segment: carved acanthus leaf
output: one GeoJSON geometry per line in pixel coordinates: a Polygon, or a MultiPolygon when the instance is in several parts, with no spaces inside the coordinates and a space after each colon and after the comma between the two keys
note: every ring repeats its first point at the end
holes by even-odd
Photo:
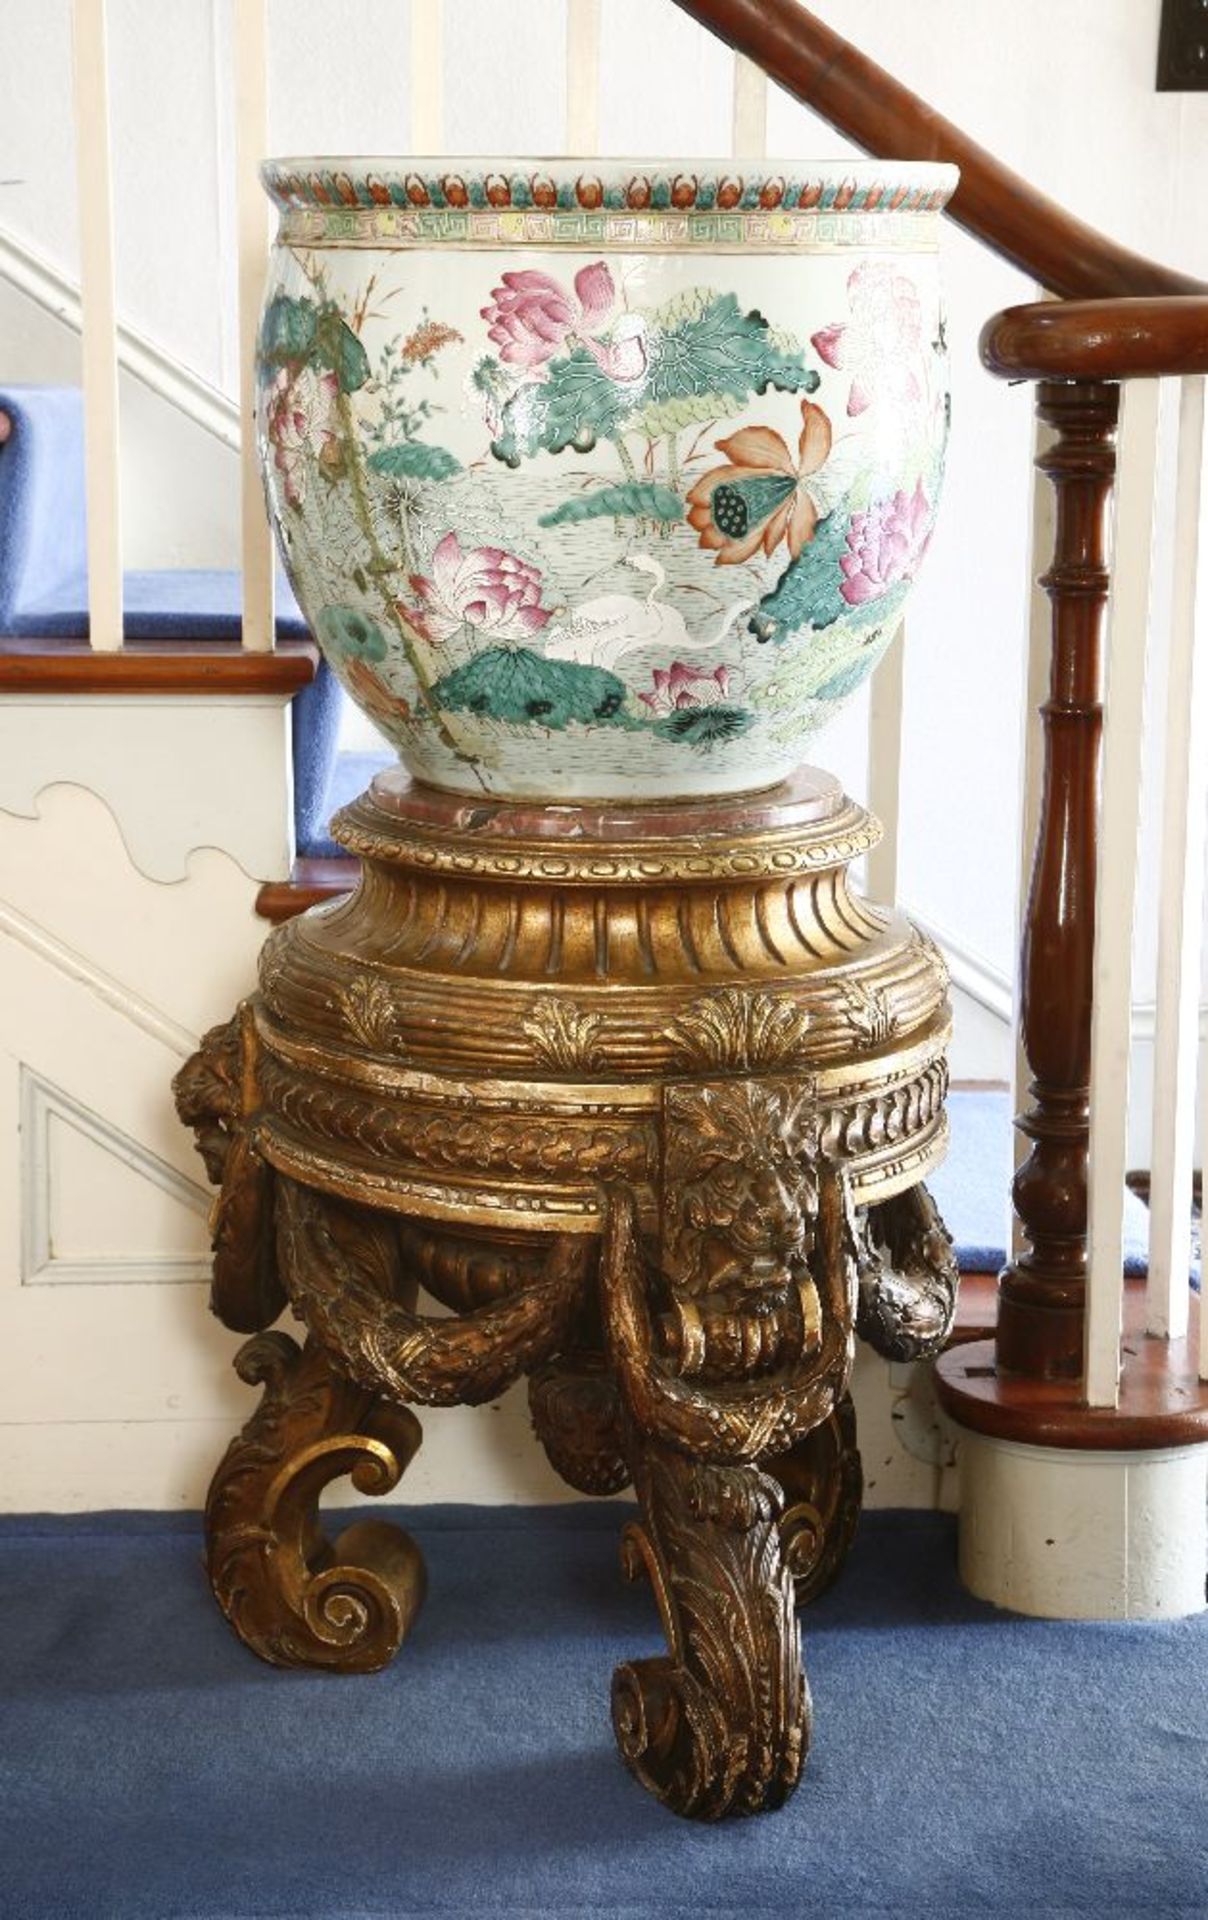
{"type": "Polygon", "coordinates": [[[521,1027],[540,1064],[560,1072],[595,1072],[604,1066],[604,1057],[599,1038],[603,1023],[601,1015],[585,1011],[566,999],[543,996],[521,1020],[521,1027]]]}
{"type": "Polygon", "coordinates": [[[669,1036],[679,1055],[690,1065],[750,1072],[785,1063],[802,1055],[810,1024],[809,1014],[788,995],[747,992],[733,987],[699,998],[682,1011],[670,1027],[669,1036]]]}
{"type": "Polygon", "coordinates": [[[270,1012],[279,1015],[281,1011],[280,988],[290,968],[289,949],[293,936],[292,926],[287,924],[274,930],[262,948],[258,964],[259,989],[263,1002],[270,1012]]]}
{"type": "Polygon", "coordinates": [[[916,925],[911,924],[911,945],[923,952],[931,962],[937,975],[943,992],[947,993],[951,983],[951,975],[949,966],[945,956],[935,940],[916,925]]]}
{"type": "Polygon", "coordinates": [[[856,980],[848,980],[843,987],[845,1020],[859,1046],[867,1050],[886,1044],[893,1038],[900,1024],[899,1014],[892,1008],[883,988],[856,980]]]}
{"type": "Polygon", "coordinates": [[[670,1650],[668,1655],[625,1662],[614,1672],[612,1698],[614,1728],[622,1756],[641,1783],[667,1806],[683,1815],[709,1820],[779,1807],[797,1785],[810,1734],[810,1703],[801,1663],[791,1576],[780,1554],[778,1524],[782,1502],[779,1486],[760,1470],[699,1462],[634,1434],[630,1445],[643,1522],[627,1526],[622,1541],[622,1566],[631,1579],[645,1572],[651,1578],[670,1650]]]}
{"type": "Polygon", "coordinates": [[[339,1004],[344,1021],[354,1038],[367,1048],[376,1051],[393,1051],[398,1046],[398,1014],[391,989],[386,979],[374,974],[360,974],[339,992],[339,1004]]]}

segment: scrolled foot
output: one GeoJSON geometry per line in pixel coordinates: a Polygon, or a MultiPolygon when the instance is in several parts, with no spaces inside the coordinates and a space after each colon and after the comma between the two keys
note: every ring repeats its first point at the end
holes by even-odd
{"type": "Polygon", "coordinates": [[[381,1495],[393,1490],[422,1439],[419,1423],[408,1409],[385,1402],[337,1374],[315,1341],[301,1349],[287,1334],[272,1331],[245,1343],[234,1364],[242,1379],[265,1388],[261,1402],[229,1449],[212,1481],[206,1512],[207,1568],[215,1596],[237,1636],[258,1656],[274,1664],[360,1673],[380,1669],[395,1655],[419,1609],[426,1588],[420,1551],[404,1531],[375,1519],[359,1520],[329,1541],[318,1524],[318,1502],[324,1487],[345,1474],[362,1493],[381,1495]]]}
{"type": "Polygon", "coordinates": [[[927,1186],[921,1183],[906,1192],[868,1209],[864,1222],[858,1298],[857,1332],[877,1353],[892,1361],[912,1361],[934,1357],[946,1344],[955,1316],[959,1273],[950,1237],[927,1186]]]}
{"type": "Polygon", "coordinates": [[[649,1441],[634,1441],[634,1474],[644,1517],[622,1536],[622,1565],[631,1579],[645,1571],[653,1582],[670,1655],[628,1662],[615,1669],[612,1686],[612,1717],[621,1757],[643,1786],[674,1812],[705,1821],[780,1807],[797,1784],[809,1742],[810,1705],[800,1654],[791,1577],[781,1558],[778,1523],[782,1503],[778,1484],[756,1468],[711,1466],[649,1441]]]}
{"type": "Polygon", "coordinates": [[[762,1463],[782,1488],[786,1504],[780,1520],[781,1553],[794,1581],[796,1604],[800,1607],[819,1597],[836,1579],[850,1551],[859,1520],[863,1488],[862,1464],[856,1441],[856,1419],[851,1397],[845,1394],[830,1417],[786,1451],[762,1463]]]}

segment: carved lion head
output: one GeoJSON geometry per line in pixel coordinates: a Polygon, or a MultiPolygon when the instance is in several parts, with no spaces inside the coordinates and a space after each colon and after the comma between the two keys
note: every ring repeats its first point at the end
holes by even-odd
{"type": "Polygon", "coordinates": [[[729,1306],[777,1305],[798,1278],[812,1246],[812,1225],[817,1209],[817,1128],[809,1093],[790,1082],[738,1081],[667,1090],[665,1171],[665,1262],[672,1285],[696,1298],[712,1297],[729,1306]]]}

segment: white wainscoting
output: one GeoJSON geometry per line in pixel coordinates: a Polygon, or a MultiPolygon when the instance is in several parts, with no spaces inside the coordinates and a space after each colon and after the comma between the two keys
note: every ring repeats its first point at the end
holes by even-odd
{"type": "Polygon", "coordinates": [[[100,796],[110,808],[135,867],[154,881],[182,880],[195,849],[222,848],[252,879],[286,878],[294,853],[289,701],[280,695],[146,697],[30,695],[6,695],[0,732],[0,811],[32,815],[46,788],[69,782],[100,796]]]}

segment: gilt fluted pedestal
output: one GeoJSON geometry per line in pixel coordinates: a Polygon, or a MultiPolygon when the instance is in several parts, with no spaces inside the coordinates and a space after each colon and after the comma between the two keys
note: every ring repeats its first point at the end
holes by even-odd
{"type": "Polygon", "coordinates": [[[946,1147],[947,972],[925,935],[850,889],[849,866],[877,839],[877,825],[825,775],[806,768],[776,790],[714,804],[529,806],[456,798],[386,773],[334,823],[337,839],[363,862],[357,891],[279,927],[263,949],[259,990],[177,1076],[177,1101],[216,1182],[213,1307],[227,1326],[252,1334],[236,1364],[265,1394],[216,1473],[207,1510],[209,1574],[238,1635],[266,1660],[352,1671],[381,1667],[396,1651],[423,1596],[423,1561],[406,1534],[368,1517],[329,1542],[317,1523],[319,1493],[340,1474],[369,1494],[394,1488],[421,1438],[412,1406],[486,1402],[527,1373],[534,1429],[560,1475],[586,1494],[635,1489],[640,1508],[621,1533],[623,1571],[651,1579],[669,1652],[623,1664],[612,1677],[613,1723],[624,1760],[674,1811],[707,1819],[779,1805],[796,1783],[808,1743],[809,1707],[794,1610],[837,1572],[857,1521],[862,1483],[848,1385],[856,1333],[893,1359],[932,1354],[948,1334],[957,1280],[949,1242],[923,1182],[946,1147]],[[305,1345],[270,1327],[288,1304],[306,1327],[305,1345]],[[421,1291],[452,1312],[425,1318],[421,1291]]]}

